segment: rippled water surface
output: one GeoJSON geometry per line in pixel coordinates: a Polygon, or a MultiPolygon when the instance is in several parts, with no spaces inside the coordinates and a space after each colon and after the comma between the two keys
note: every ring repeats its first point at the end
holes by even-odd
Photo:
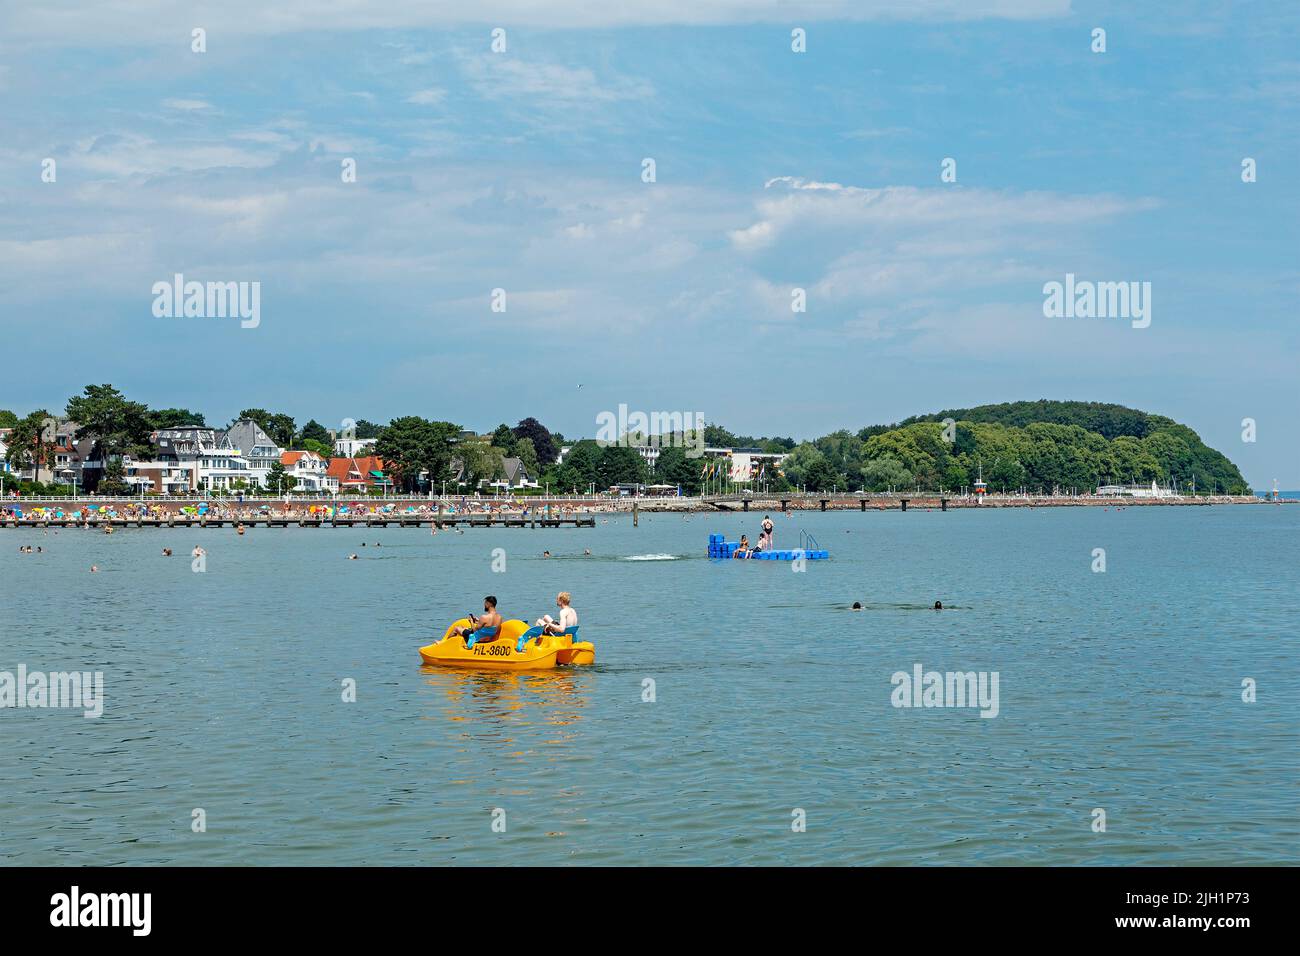
{"type": "Polygon", "coordinates": [[[708,531],[757,534],[760,516],[616,516],[590,530],[472,529],[460,534],[409,529],[128,530],[115,532],[0,530],[0,670],[103,670],[106,713],[98,720],[65,710],[0,709],[0,861],[31,864],[785,864],[1295,864],[1300,853],[1297,597],[1300,506],[808,514],[778,521],[778,547],[793,547],[804,527],[833,555],[797,574],[781,562],[711,563],[703,557],[708,531]],[[525,675],[424,668],[415,649],[492,592],[508,617],[537,618],[567,589],[599,654],[595,667],[525,675]],[[933,671],[998,671],[1000,713],[990,720],[971,709],[894,709],[890,676],[917,663],[933,671]],[[208,548],[207,572],[194,574],[187,554],[196,542],[208,548]],[[1258,682],[1258,702],[1241,701],[1243,678],[1258,682]],[[506,573],[492,573],[492,549],[506,549],[506,573]],[[191,832],[193,809],[206,811],[207,833],[191,832]],[[1105,548],[1107,573],[1092,573],[1094,548],[1105,548]],[[1106,810],[1107,832],[1092,832],[1093,808],[1106,810]],[[357,702],[342,701],[344,679],[356,680],[357,702]],[[807,832],[791,831],[796,808],[806,813],[807,832]],[[492,830],[495,808],[505,812],[506,833],[492,830]]]}

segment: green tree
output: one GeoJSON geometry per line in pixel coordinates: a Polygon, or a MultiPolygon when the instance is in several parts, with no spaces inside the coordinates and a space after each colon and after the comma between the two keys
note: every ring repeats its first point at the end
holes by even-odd
{"type": "Polygon", "coordinates": [[[309,440],[329,446],[331,439],[329,432],[319,423],[312,418],[303,427],[301,434],[301,439],[305,441],[309,440]]]}
{"type": "Polygon", "coordinates": [[[517,457],[522,463],[528,475],[534,477],[540,473],[539,459],[530,437],[516,440],[512,457],[517,457]]]}
{"type": "MultiPolygon", "coordinates": [[[[492,434],[491,441],[492,444],[502,449],[505,454],[509,456],[515,456],[514,448],[517,440],[514,433],[507,424],[502,423],[496,428],[492,434]]],[[[534,445],[534,453],[537,452],[534,445]]]]}
{"type": "Polygon", "coordinates": [[[272,413],[262,408],[250,408],[241,411],[236,420],[251,420],[260,426],[272,439],[279,447],[288,448],[293,444],[295,435],[295,422],[293,418],[283,413],[272,413]]]}
{"type": "Polygon", "coordinates": [[[898,459],[886,456],[868,461],[863,467],[863,486],[865,490],[878,492],[905,488],[913,483],[913,475],[898,459]]]}
{"type": "Polygon", "coordinates": [[[593,483],[600,484],[599,472],[602,449],[594,440],[585,439],[572,446],[561,469],[561,480],[557,483],[559,487],[577,488],[578,491],[584,491],[593,483]]]}
{"type": "Polygon", "coordinates": [[[186,409],[176,408],[153,410],[148,413],[153,429],[174,428],[187,426],[198,427],[207,427],[204,414],[186,409]]]}
{"type": "Polygon", "coordinates": [[[282,494],[287,491],[291,491],[295,480],[289,476],[281,461],[275,461],[269,469],[265,481],[266,489],[276,494],[282,494]]]}
{"type": "Polygon", "coordinates": [[[549,431],[535,418],[530,417],[521,420],[512,432],[517,440],[527,438],[532,440],[539,462],[547,464],[554,462],[558,454],[549,431]]]}
{"type": "Polygon", "coordinates": [[[459,443],[456,447],[462,462],[463,469],[462,480],[471,488],[476,487],[482,481],[492,481],[505,477],[502,449],[486,440],[478,439],[459,443]]]}
{"type": "Polygon", "coordinates": [[[697,494],[701,486],[702,459],[687,457],[685,449],[674,445],[661,450],[655,466],[654,478],[656,483],[680,486],[685,494],[697,494]]]}
{"type": "Polygon", "coordinates": [[[34,469],[34,477],[39,481],[40,468],[47,466],[47,446],[43,438],[45,422],[50,416],[47,410],[40,409],[30,413],[22,419],[16,422],[6,442],[7,446],[6,459],[16,471],[22,471],[30,468],[34,469]]]}
{"type": "Polygon", "coordinates": [[[71,398],[67,404],[66,415],[80,426],[76,436],[79,441],[92,436],[98,443],[104,455],[109,459],[129,453],[142,457],[150,454],[149,437],[153,427],[147,407],[143,404],[127,400],[119,391],[109,384],[86,386],[82,395],[71,398]]]}
{"type": "Polygon", "coordinates": [[[397,489],[410,492],[417,489],[421,472],[427,472],[428,479],[436,486],[448,475],[453,451],[453,443],[460,431],[459,426],[449,422],[436,422],[413,416],[395,419],[381,431],[373,453],[383,459],[386,471],[397,489]]]}
{"type": "Polygon", "coordinates": [[[120,457],[108,459],[96,489],[99,494],[113,496],[124,496],[130,493],[130,489],[124,479],[124,467],[120,457]]]}
{"type": "Polygon", "coordinates": [[[19,420],[17,415],[13,411],[6,409],[0,409],[0,428],[12,428],[16,426],[19,420]]]}
{"type": "Polygon", "coordinates": [[[328,460],[332,455],[332,445],[328,443],[317,441],[310,439],[303,439],[300,443],[303,450],[311,451],[328,460]]]}
{"type": "Polygon", "coordinates": [[[842,482],[842,477],[829,460],[823,456],[813,460],[804,475],[804,483],[809,490],[818,491],[830,491],[842,482]]]}
{"type": "Polygon", "coordinates": [[[383,427],[369,421],[363,419],[356,422],[355,429],[355,437],[358,439],[366,439],[377,438],[383,427]]]}
{"type": "Polygon", "coordinates": [[[606,488],[621,484],[640,483],[644,481],[647,473],[646,462],[634,448],[621,445],[609,445],[601,448],[597,474],[598,488],[606,488]]]}

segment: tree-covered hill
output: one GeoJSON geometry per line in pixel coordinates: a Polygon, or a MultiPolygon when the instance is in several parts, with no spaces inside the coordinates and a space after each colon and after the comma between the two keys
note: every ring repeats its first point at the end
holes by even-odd
{"type": "Polygon", "coordinates": [[[867,427],[855,434],[843,430],[794,448],[783,467],[787,481],[819,490],[830,488],[880,490],[911,487],[959,489],[972,483],[981,472],[991,490],[1081,491],[1108,483],[1174,483],[1187,492],[1194,485],[1197,493],[1249,493],[1249,489],[1239,470],[1227,457],[1205,445],[1193,430],[1166,417],[1112,404],[1042,400],[988,405],[915,416],[897,424],[867,427]],[[945,419],[956,423],[945,430],[945,419]]]}

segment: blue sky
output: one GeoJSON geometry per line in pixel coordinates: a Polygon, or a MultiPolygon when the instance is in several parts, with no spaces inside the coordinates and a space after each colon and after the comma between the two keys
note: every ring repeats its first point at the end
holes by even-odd
{"type": "Polygon", "coordinates": [[[495,3],[248,2],[75,4],[58,0],[0,11],[0,327],[8,356],[0,408],[59,407],[86,383],[108,381],[149,405],[199,408],[220,423],[245,406],[263,406],[327,424],[416,413],[483,429],[532,414],[567,435],[594,434],[597,414],[618,408],[695,412],[736,431],[809,437],[949,407],[1044,397],[1121,402],[1181,419],[1240,464],[1255,487],[1300,487],[1296,408],[1299,18],[1286,4],[1145,4],[1139,18],[1121,4],[1029,0],[838,2],[495,3]],[[189,279],[262,283],[262,322],[253,330],[227,319],[155,319],[150,286],[179,272],[189,279]],[[1153,322],[1044,318],[1042,285],[1070,273],[1097,281],[1151,281],[1153,322]],[[807,289],[807,312],[791,313],[791,288],[807,289]],[[207,29],[207,53],[190,51],[194,26],[207,29]],[[1242,158],[1258,161],[1258,182],[1241,182],[1242,158]],[[807,30],[807,53],[790,51],[793,27],[807,30]],[[939,181],[944,157],[957,160],[957,182],[939,181]],[[491,28],[506,29],[507,51],[490,51],[491,28]],[[507,312],[490,311],[491,289],[506,289],[507,312]],[[1241,442],[1244,417],[1258,421],[1258,442],[1241,442]],[[1093,27],[1107,30],[1105,54],[1090,51],[1093,27]],[[358,182],[341,182],[340,163],[355,158],[358,182]],[[43,158],[57,160],[57,182],[41,182],[43,158]],[[643,158],[655,159],[657,182],[641,182],[643,158]]]}

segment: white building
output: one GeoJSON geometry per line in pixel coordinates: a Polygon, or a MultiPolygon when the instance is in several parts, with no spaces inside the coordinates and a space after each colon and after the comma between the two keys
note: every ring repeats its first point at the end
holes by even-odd
{"type": "Polygon", "coordinates": [[[223,492],[237,490],[241,487],[251,489],[253,485],[253,477],[247,461],[238,449],[231,444],[226,434],[210,428],[188,427],[161,429],[154,433],[153,441],[158,450],[157,461],[172,466],[190,466],[182,469],[193,483],[190,490],[223,492]]]}
{"type": "MultiPolygon", "coordinates": [[[[265,486],[267,476],[273,465],[280,461],[284,450],[253,420],[239,420],[224,432],[224,437],[231,447],[237,451],[247,463],[247,480],[251,486],[265,486]]],[[[218,440],[222,439],[222,434],[218,433],[218,440]]]]}
{"type": "Polygon", "coordinates": [[[1107,485],[1097,488],[1097,495],[1105,497],[1162,498],[1176,497],[1175,492],[1168,488],[1160,488],[1157,483],[1153,480],[1149,488],[1135,484],[1126,486],[1114,485],[1107,485]]]}
{"type": "Polygon", "coordinates": [[[369,450],[376,444],[377,439],[373,438],[362,439],[352,438],[337,438],[333,444],[333,453],[335,457],[346,458],[360,457],[370,454],[369,450]]]}
{"type": "Polygon", "coordinates": [[[328,462],[314,451],[284,451],[280,457],[280,462],[293,483],[287,490],[302,493],[336,493],[339,489],[339,479],[328,474],[328,462]]]}

